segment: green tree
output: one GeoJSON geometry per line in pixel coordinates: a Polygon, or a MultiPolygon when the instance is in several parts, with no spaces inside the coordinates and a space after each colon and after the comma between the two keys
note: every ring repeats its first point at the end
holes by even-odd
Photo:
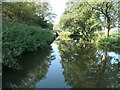
{"type": "Polygon", "coordinates": [[[103,24],[105,31],[105,36],[108,37],[109,36],[110,28],[115,27],[118,21],[119,16],[118,9],[119,11],[118,5],[119,7],[119,2],[113,1],[109,2],[111,1],[107,2],[103,1],[99,2],[94,2],[94,4],[92,4],[86,1],[87,4],[91,6],[92,9],[100,13],[100,17],[98,18],[103,17],[103,24]]]}
{"type": "Polygon", "coordinates": [[[31,25],[38,25],[44,28],[48,28],[52,29],[53,27],[53,25],[50,25],[53,23],[52,18],[56,17],[54,16],[56,15],[51,12],[52,8],[50,6],[48,2],[43,2],[45,3],[39,2],[40,3],[30,2],[3,2],[3,16],[6,17],[7,17],[13,20],[16,20],[20,22],[24,22],[31,25]]]}
{"type": "Polygon", "coordinates": [[[101,29],[101,27],[100,22],[101,22],[100,18],[97,18],[101,15],[98,13],[97,13],[94,11],[92,9],[86,2],[76,1],[71,1],[73,2],[68,2],[66,11],[64,13],[60,21],[60,25],[62,29],[70,29],[68,30],[74,33],[72,34],[80,34],[83,39],[88,40],[93,36],[94,31],[101,29]]]}

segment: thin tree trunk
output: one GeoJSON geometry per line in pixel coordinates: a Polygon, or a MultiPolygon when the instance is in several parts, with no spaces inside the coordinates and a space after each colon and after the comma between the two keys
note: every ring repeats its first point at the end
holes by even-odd
{"type": "Polygon", "coordinates": [[[104,14],[105,16],[105,36],[108,37],[109,37],[110,25],[110,18],[109,14],[110,10],[109,12],[110,7],[108,7],[108,3],[110,2],[107,2],[106,5],[106,9],[104,14]]]}
{"type": "Polygon", "coordinates": [[[105,17],[105,36],[108,37],[109,37],[110,25],[110,18],[107,14],[105,17]]]}

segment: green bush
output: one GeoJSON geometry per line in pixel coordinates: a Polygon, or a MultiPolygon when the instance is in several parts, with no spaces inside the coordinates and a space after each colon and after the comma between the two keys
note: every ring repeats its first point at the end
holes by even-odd
{"type": "Polygon", "coordinates": [[[44,29],[40,27],[36,26],[30,26],[25,24],[19,23],[18,22],[6,19],[3,19],[3,27],[2,36],[3,34],[2,39],[2,52],[3,64],[11,67],[15,65],[16,65],[16,60],[15,58],[20,55],[24,52],[29,51],[35,51],[39,49],[37,48],[42,48],[46,46],[51,44],[53,40],[54,36],[54,34],[48,29],[44,29]]]}
{"type": "Polygon", "coordinates": [[[120,36],[116,35],[117,36],[110,36],[106,38],[104,35],[104,37],[100,37],[97,39],[96,43],[98,47],[109,48],[116,49],[120,49],[120,36]]]}

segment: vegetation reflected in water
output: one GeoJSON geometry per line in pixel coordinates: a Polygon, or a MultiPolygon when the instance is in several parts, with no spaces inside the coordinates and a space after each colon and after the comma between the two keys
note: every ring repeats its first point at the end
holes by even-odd
{"type": "MultiPolygon", "coordinates": [[[[9,70],[4,67],[3,68],[3,87],[11,87],[9,88],[18,87],[28,88],[37,87],[41,87],[40,85],[44,84],[44,82],[45,82],[50,85],[55,81],[60,80],[57,82],[61,83],[61,86],[61,87],[66,88],[64,87],[81,88],[116,88],[120,87],[119,78],[120,80],[120,74],[119,70],[120,70],[119,66],[120,62],[117,56],[120,55],[118,51],[114,52],[111,52],[104,48],[105,49],[100,49],[96,47],[96,45],[90,43],[74,42],[74,40],[69,40],[65,41],[64,40],[60,41],[55,43],[57,43],[59,47],[53,47],[54,45],[52,46],[53,50],[51,48],[47,48],[38,52],[34,53],[30,53],[25,55],[22,55],[19,62],[22,68],[22,69],[16,71],[14,70],[9,70]],[[55,60],[53,65],[52,63],[51,65],[51,60],[55,60]],[[54,52],[54,49],[57,49],[57,52],[54,52]],[[48,81],[52,79],[52,77],[54,80],[52,81],[48,81]],[[38,83],[38,86],[36,86],[36,83],[38,83]],[[62,71],[63,73],[64,76],[62,76],[62,71]],[[53,51],[54,53],[56,55],[53,55],[53,51]],[[53,75],[54,75],[54,79],[52,76],[53,75]],[[56,59],[59,58],[60,60],[56,59]],[[59,48],[59,53],[58,51],[59,48]],[[24,59],[24,64],[23,62],[24,59]],[[60,64],[61,61],[61,66],[60,64]]],[[[55,83],[55,86],[60,86],[58,83],[55,83]]]]}
{"type": "Polygon", "coordinates": [[[65,79],[69,85],[75,88],[115,88],[119,87],[118,76],[119,75],[118,66],[119,60],[118,62],[118,57],[112,56],[109,55],[109,52],[102,50],[104,51],[99,51],[94,44],[90,44],[80,43],[79,42],[75,43],[72,41],[61,41],[60,44],[59,50],[60,50],[62,61],[62,65],[64,69],[64,75],[65,79]],[[112,64],[111,62],[114,58],[114,62],[112,64]]]}
{"type": "Polygon", "coordinates": [[[46,73],[48,72],[48,68],[50,65],[52,58],[54,58],[54,57],[50,55],[51,51],[52,51],[51,48],[47,48],[45,49],[35,53],[31,53],[24,55],[23,54],[19,61],[20,65],[21,65],[22,69],[18,71],[17,69],[17,71],[9,70],[4,67],[3,68],[3,89],[4,87],[7,88],[20,87],[27,88],[31,88],[35,87],[35,82],[36,82],[41,79],[45,78],[46,73]],[[24,64],[23,62],[24,59],[24,64]]]}

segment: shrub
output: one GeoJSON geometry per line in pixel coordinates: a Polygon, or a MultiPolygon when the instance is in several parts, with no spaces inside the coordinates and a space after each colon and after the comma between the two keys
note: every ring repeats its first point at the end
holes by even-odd
{"type": "Polygon", "coordinates": [[[96,44],[98,47],[99,48],[103,48],[116,49],[120,49],[119,42],[120,44],[120,36],[116,35],[117,36],[109,36],[107,39],[104,35],[104,37],[99,37],[96,42],[96,44]]]}
{"type": "Polygon", "coordinates": [[[39,49],[37,48],[42,48],[50,44],[51,43],[52,43],[54,36],[52,32],[48,29],[44,29],[40,27],[36,26],[30,26],[25,24],[19,23],[18,22],[6,19],[3,19],[3,29],[2,36],[3,34],[2,39],[2,49],[3,53],[2,51],[3,64],[11,67],[15,65],[16,64],[16,60],[15,58],[23,53],[23,52],[28,51],[35,51],[39,49]]]}

